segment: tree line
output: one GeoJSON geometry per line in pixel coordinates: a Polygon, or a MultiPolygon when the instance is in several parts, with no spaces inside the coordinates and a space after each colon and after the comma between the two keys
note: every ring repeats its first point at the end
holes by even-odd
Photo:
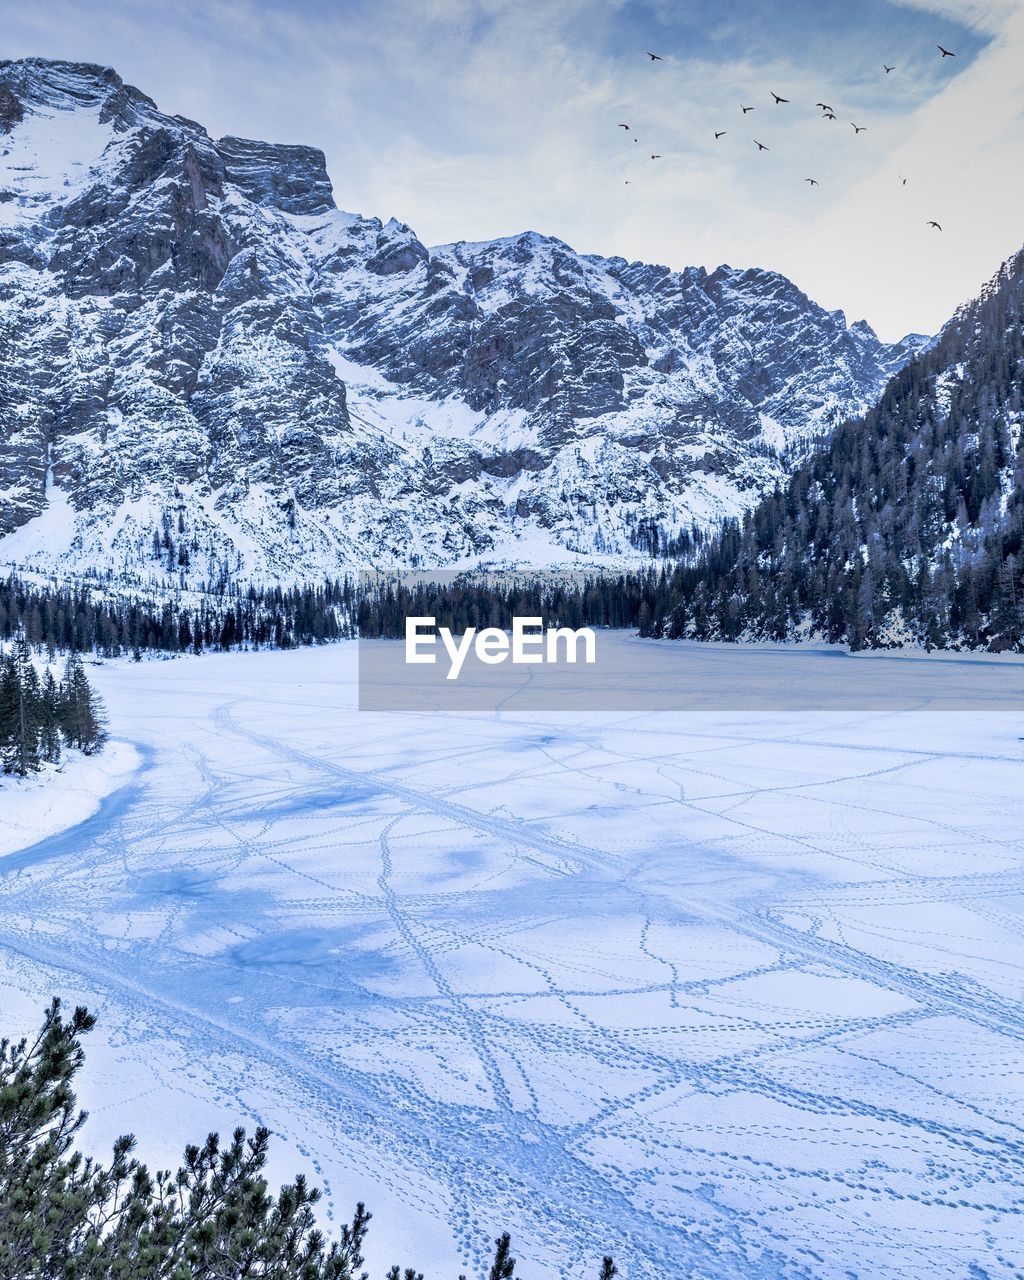
{"type": "MultiPolygon", "coordinates": [[[[73,1083],[84,1062],[83,1037],[95,1026],[95,1018],[82,1006],[65,1018],[58,1000],[52,1001],[36,1038],[0,1042],[0,1274],[7,1280],[366,1280],[362,1252],[371,1217],[361,1202],[333,1241],[317,1228],[315,1209],[322,1193],[300,1174],[273,1194],[266,1177],[270,1132],[260,1127],[250,1139],[240,1128],[223,1144],[216,1133],[186,1148],[177,1172],[152,1172],[135,1155],[132,1135],[117,1139],[108,1163],[81,1154],[76,1141],[87,1116],[78,1109],[73,1083]]],[[[516,1264],[508,1233],[497,1238],[487,1280],[514,1280],[516,1264]]],[[[424,1280],[416,1268],[393,1266],[385,1280],[424,1280]]],[[[617,1270],[610,1256],[602,1258],[598,1280],[614,1280],[617,1270]]]]}
{"type": "Polygon", "coordinates": [[[10,652],[0,657],[0,766],[4,773],[25,776],[42,768],[44,763],[58,763],[66,747],[76,748],[89,755],[100,749],[106,740],[105,717],[101,701],[88,682],[80,657],[72,654],[67,660],[62,678],[58,681],[48,665],[40,676],[27,641],[22,637],[16,640],[10,652]]]}
{"type": "Polygon", "coordinates": [[[652,568],[641,573],[587,574],[566,577],[505,574],[447,576],[441,581],[432,581],[424,574],[363,584],[356,609],[358,635],[368,638],[403,638],[406,617],[428,616],[459,634],[470,628],[498,627],[508,629],[514,617],[540,617],[545,626],[635,628],[644,614],[645,600],[652,607],[663,572],[652,568]]]}
{"type": "Polygon", "coordinates": [[[82,585],[47,584],[34,585],[13,574],[0,583],[0,641],[22,634],[35,648],[45,648],[50,653],[90,653],[106,658],[155,652],[196,654],[242,648],[289,648],[331,641],[353,635],[355,587],[350,578],[288,588],[272,587],[206,594],[193,601],[189,596],[154,600],[121,592],[113,581],[82,585]]]}

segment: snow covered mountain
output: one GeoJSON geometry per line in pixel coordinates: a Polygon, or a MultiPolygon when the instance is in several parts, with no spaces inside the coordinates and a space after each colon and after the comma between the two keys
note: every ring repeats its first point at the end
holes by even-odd
{"type": "Polygon", "coordinates": [[[783,452],[867,407],[923,340],[883,345],[868,325],[818,307],[787,279],[769,271],[662,267],[580,254],[556,239],[531,232],[501,240],[426,248],[406,225],[339,212],[320,151],[209,135],[198,123],[168,115],[106,67],[31,59],[0,63],[0,535],[0,560],[25,566],[108,570],[133,581],[193,584],[236,578],[299,580],[357,565],[564,561],[630,554],[642,524],[672,531],[739,511],[784,472],[783,452]]]}

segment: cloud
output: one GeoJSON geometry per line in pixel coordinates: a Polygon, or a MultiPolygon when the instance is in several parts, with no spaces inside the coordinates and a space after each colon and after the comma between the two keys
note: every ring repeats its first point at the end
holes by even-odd
{"type": "Polygon", "coordinates": [[[1020,7],[1019,0],[898,0],[904,7],[940,15],[957,24],[994,36],[998,35],[1020,7]]]}
{"type": "Polygon", "coordinates": [[[782,237],[777,248],[780,263],[812,283],[818,297],[870,315],[890,337],[910,319],[920,329],[933,331],[1024,242],[1024,130],[1024,11],[1001,7],[998,34],[973,62],[905,120],[889,121],[878,166],[850,187],[842,202],[797,242],[792,235],[782,237]],[[941,234],[924,225],[932,218],[945,228],[941,234]]]}

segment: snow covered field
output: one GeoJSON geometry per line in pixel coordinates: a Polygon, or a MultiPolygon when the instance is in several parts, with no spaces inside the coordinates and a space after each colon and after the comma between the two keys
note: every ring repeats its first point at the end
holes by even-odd
{"type": "MultiPolygon", "coordinates": [[[[137,746],[141,767],[81,825],[0,859],[0,1012],[4,1034],[30,1029],[51,992],[86,1001],[102,1015],[81,1085],[94,1149],[131,1126],[152,1163],[171,1163],[185,1139],[261,1119],[279,1133],[276,1174],[303,1167],[324,1185],[335,1222],[363,1197],[373,1211],[371,1269],[415,1262],[432,1280],[479,1273],[494,1233],[510,1228],[525,1275],[587,1277],[610,1250],[629,1280],[741,1276],[930,1280],[1018,1276],[1024,1236],[1024,665],[1003,662],[1006,711],[981,696],[976,712],[929,710],[935,663],[801,651],[723,651],[650,644],[650,677],[669,687],[682,654],[711,680],[851,681],[866,663],[906,701],[922,689],[918,711],[402,715],[355,712],[355,645],[310,651],[225,656],[89,670],[108,704],[112,734],[137,746]]],[[[991,689],[992,663],[948,660],[941,666],[950,697],[970,705],[975,687],[991,689]]]]}
{"type": "Polygon", "coordinates": [[[115,740],[99,755],[87,756],[76,750],[69,750],[59,766],[45,766],[42,772],[25,778],[0,777],[0,856],[27,846],[85,820],[95,813],[104,799],[126,782],[140,762],[139,754],[127,743],[115,740]]]}

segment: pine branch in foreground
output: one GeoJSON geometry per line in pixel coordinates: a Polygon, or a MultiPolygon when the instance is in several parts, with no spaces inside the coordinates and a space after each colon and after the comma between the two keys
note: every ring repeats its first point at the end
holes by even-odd
{"type": "MultiPolygon", "coordinates": [[[[362,1252],[371,1216],[360,1202],[336,1240],[328,1241],[316,1225],[315,1208],[322,1194],[300,1174],[273,1195],[265,1177],[270,1135],[261,1127],[249,1139],[240,1127],[223,1146],[217,1134],[186,1148],[178,1171],[152,1173],[134,1156],[134,1138],[128,1134],[115,1141],[109,1165],[83,1155],[74,1145],[87,1115],[78,1109],[72,1082],[85,1061],[81,1038],[95,1026],[95,1018],[81,1006],[65,1019],[59,1000],[54,999],[34,1040],[0,1041],[0,1277],[16,1280],[367,1280],[362,1252]]],[[[498,1238],[488,1280],[513,1280],[516,1265],[508,1232],[498,1238]]],[[[418,1269],[393,1266],[385,1280],[424,1280],[418,1269]]],[[[603,1258],[599,1280],[611,1280],[618,1273],[610,1257],[603,1258]]]]}

